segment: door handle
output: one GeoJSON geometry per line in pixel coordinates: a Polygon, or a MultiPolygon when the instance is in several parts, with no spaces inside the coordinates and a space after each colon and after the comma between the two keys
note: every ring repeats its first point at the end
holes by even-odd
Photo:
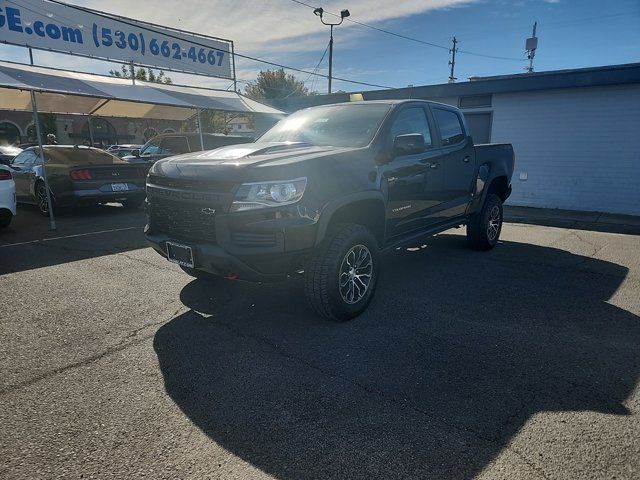
{"type": "Polygon", "coordinates": [[[439,163],[437,162],[435,162],[430,164],[430,168],[435,169],[439,167],[439,163]]]}
{"type": "Polygon", "coordinates": [[[471,157],[470,156],[466,156],[463,158],[463,162],[465,163],[469,163],[471,159],[471,157]]]}

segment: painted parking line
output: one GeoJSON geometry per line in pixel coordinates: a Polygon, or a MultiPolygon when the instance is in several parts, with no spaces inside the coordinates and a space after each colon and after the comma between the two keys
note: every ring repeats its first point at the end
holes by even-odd
{"type": "Polygon", "coordinates": [[[136,229],[143,229],[139,226],[134,226],[132,227],[128,227],[84,233],[71,235],[54,237],[34,240],[3,245],[0,245],[0,249],[1,248],[24,245],[44,242],[65,239],[101,234],[108,233],[131,230],[136,229]]]}

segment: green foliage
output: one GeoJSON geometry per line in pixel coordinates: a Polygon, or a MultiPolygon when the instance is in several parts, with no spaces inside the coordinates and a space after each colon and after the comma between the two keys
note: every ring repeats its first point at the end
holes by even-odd
{"type": "Polygon", "coordinates": [[[260,72],[254,84],[250,84],[245,87],[245,93],[250,99],[259,100],[277,99],[296,96],[307,96],[311,94],[303,81],[297,79],[294,75],[285,73],[283,68],[278,70],[268,70],[260,72]]]}
{"type": "MultiPolygon", "coordinates": [[[[164,71],[160,70],[158,74],[155,73],[153,69],[138,68],[134,69],[134,75],[136,80],[167,84],[171,84],[173,83],[171,78],[165,75],[164,71]]],[[[120,78],[130,79],[131,75],[130,66],[122,65],[120,70],[109,70],[109,75],[120,78]]]]}
{"type": "MultiPolygon", "coordinates": [[[[50,113],[39,113],[40,124],[42,131],[42,142],[46,144],[46,138],[48,134],[53,134],[57,136],[57,131],[56,114],[50,113]]],[[[37,141],[37,137],[35,123],[28,126],[26,133],[27,141],[31,143],[35,143],[37,141]]]]}
{"type": "Polygon", "coordinates": [[[250,114],[244,113],[240,114],[214,110],[203,110],[201,113],[201,118],[203,126],[203,132],[210,133],[217,133],[230,134],[231,130],[230,123],[235,119],[239,117],[243,117],[247,118],[249,127],[254,127],[254,116],[250,114]]]}

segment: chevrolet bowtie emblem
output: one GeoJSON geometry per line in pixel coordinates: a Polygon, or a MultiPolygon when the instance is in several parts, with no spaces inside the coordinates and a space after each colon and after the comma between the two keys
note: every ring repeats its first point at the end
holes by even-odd
{"type": "Polygon", "coordinates": [[[206,215],[212,215],[215,213],[215,209],[213,209],[209,207],[206,207],[201,209],[201,212],[206,215]]]}

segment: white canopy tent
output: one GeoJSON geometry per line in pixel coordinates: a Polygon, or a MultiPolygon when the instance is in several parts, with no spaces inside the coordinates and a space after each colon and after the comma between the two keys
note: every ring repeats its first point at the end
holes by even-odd
{"type": "Polygon", "coordinates": [[[162,84],[127,79],[26,65],[0,61],[0,108],[5,110],[32,111],[30,91],[35,92],[38,112],[47,113],[72,114],[116,117],[185,120],[190,118],[202,109],[212,109],[233,112],[265,114],[280,116],[283,112],[230,91],[162,84]]]}
{"type": "MultiPolygon", "coordinates": [[[[203,88],[162,84],[70,71],[0,61],[0,109],[18,111],[33,111],[41,155],[44,159],[41,141],[41,129],[37,113],[75,114],[80,115],[155,119],[186,120],[197,114],[200,126],[200,110],[207,109],[234,112],[283,116],[283,112],[245,97],[235,92],[203,88]]],[[[44,179],[52,231],[56,229],[45,167],[43,162],[44,179]]],[[[204,147],[201,128],[201,147],[204,147]]]]}

